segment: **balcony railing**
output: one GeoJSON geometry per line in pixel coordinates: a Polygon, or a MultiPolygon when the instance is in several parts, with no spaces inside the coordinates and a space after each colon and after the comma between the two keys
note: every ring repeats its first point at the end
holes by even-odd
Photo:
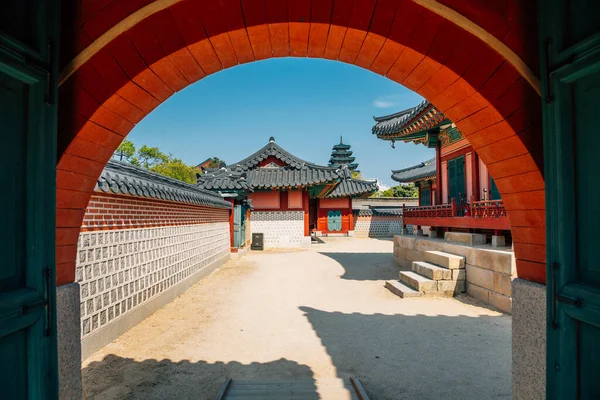
{"type": "Polygon", "coordinates": [[[457,204],[454,198],[451,203],[442,205],[410,207],[403,206],[403,214],[404,224],[459,227],[472,228],[510,229],[505,207],[502,200],[493,200],[475,201],[474,199],[469,203],[457,204]]]}

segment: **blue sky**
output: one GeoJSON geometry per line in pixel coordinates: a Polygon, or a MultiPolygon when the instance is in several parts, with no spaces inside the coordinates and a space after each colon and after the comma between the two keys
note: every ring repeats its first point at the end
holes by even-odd
{"type": "Polygon", "coordinates": [[[241,65],[209,76],[177,93],[152,112],[133,129],[128,138],[138,146],[145,144],[157,147],[182,159],[189,164],[195,165],[209,157],[217,156],[230,164],[244,158],[266,144],[270,136],[274,136],[278,144],[305,160],[326,165],[333,147],[343,135],[344,142],[350,144],[364,177],[381,179],[385,184],[392,185],[390,170],[410,166],[434,156],[434,150],[410,143],[396,143],[396,148],[392,149],[389,142],[378,140],[371,133],[372,117],[389,114],[415,105],[423,99],[419,95],[390,80],[360,68],[339,62],[317,59],[281,58],[241,65]]]}

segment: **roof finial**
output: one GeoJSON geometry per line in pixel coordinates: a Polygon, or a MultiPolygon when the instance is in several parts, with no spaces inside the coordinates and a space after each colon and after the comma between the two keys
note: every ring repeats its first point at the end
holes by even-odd
{"type": "Polygon", "coordinates": [[[274,143],[275,141],[275,139],[272,135],[269,139],[269,143],[274,143]]]}
{"type": "Polygon", "coordinates": [[[342,136],[340,136],[340,144],[343,144],[342,136]]]}

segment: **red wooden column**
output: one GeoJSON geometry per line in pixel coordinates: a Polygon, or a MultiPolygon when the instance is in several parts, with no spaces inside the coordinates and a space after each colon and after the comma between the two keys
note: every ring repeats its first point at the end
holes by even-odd
{"type": "Polygon", "coordinates": [[[349,231],[353,231],[354,229],[354,221],[352,203],[352,198],[349,198],[349,231]]]}
{"type": "Polygon", "coordinates": [[[308,190],[304,190],[302,193],[303,198],[302,199],[303,208],[304,212],[304,236],[310,236],[309,227],[309,201],[308,190]]]}
{"type": "Polygon", "coordinates": [[[473,150],[471,158],[472,180],[472,197],[477,201],[481,200],[480,195],[481,197],[480,190],[480,185],[479,162],[479,158],[476,152],[473,150]]]}
{"type": "Polygon", "coordinates": [[[442,185],[441,162],[441,142],[438,142],[436,149],[436,193],[435,191],[436,199],[435,204],[438,205],[442,204],[442,185]]]}

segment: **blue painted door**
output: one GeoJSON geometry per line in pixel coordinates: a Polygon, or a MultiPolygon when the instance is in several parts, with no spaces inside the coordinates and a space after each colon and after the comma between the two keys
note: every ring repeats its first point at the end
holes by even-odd
{"type": "Polygon", "coordinates": [[[328,211],[328,231],[333,232],[342,230],[342,215],[341,211],[337,210],[332,210],[328,211]]]}
{"type": "Polygon", "coordinates": [[[430,206],[431,204],[431,187],[425,187],[427,188],[422,188],[420,192],[420,205],[423,206],[430,206]]]}
{"type": "Polygon", "coordinates": [[[52,399],[57,397],[57,370],[55,304],[55,187],[56,155],[57,33],[58,3],[51,0],[1,0],[0,6],[0,185],[2,192],[0,199],[0,318],[0,399],[52,399]]]}
{"type": "Polygon", "coordinates": [[[547,291],[548,308],[547,343],[547,399],[600,399],[600,258],[598,254],[598,227],[600,223],[600,180],[598,174],[600,139],[597,126],[600,113],[600,8],[600,2],[589,0],[542,0],[539,4],[540,14],[541,72],[543,106],[547,233],[547,291]]]}

